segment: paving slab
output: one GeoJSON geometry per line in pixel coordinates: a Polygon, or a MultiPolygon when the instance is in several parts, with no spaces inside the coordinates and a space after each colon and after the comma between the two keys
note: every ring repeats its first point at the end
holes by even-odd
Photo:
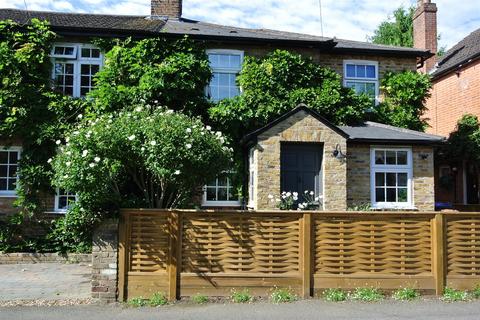
{"type": "Polygon", "coordinates": [[[36,300],[40,299],[45,300],[78,299],[86,298],[90,297],[91,282],[91,267],[87,264],[37,263],[39,264],[28,264],[0,265],[0,301],[23,300],[36,300]]]}

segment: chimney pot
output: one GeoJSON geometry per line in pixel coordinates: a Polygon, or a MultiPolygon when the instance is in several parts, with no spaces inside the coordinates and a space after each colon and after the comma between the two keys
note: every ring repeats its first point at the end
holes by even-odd
{"type": "Polygon", "coordinates": [[[151,16],[156,17],[166,17],[170,19],[180,19],[182,15],[182,0],[151,0],[151,16]]]}

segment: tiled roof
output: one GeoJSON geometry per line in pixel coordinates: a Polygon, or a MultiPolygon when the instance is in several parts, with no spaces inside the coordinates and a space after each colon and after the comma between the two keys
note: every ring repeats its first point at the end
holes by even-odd
{"type": "Polygon", "coordinates": [[[433,78],[438,77],[456,68],[461,65],[469,62],[469,61],[480,57],[480,29],[477,29],[470,34],[459,42],[445,53],[445,54],[438,63],[438,67],[432,74],[433,78]]]}
{"type": "Polygon", "coordinates": [[[389,54],[398,54],[418,57],[421,56],[425,57],[431,54],[427,51],[410,48],[379,45],[370,43],[323,37],[305,34],[264,29],[253,29],[233,27],[202,22],[186,19],[174,20],[157,17],[88,14],[82,13],[67,13],[19,10],[15,9],[0,9],[0,20],[10,19],[22,23],[28,23],[32,17],[49,21],[53,30],[62,33],[75,33],[89,35],[95,34],[102,35],[107,35],[127,34],[132,35],[159,34],[176,36],[181,35],[189,35],[195,38],[214,39],[220,40],[278,42],[292,42],[302,45],[316,47],[320,46],[341,51],[365,51],[389,54]]]}

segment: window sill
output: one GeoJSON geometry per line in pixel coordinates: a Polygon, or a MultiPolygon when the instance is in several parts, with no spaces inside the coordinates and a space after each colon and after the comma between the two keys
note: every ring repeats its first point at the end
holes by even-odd
{"type": "Polygon", "coordinates": [[[409,211],[418,210],[415,206],[409,205],[396,205],[392,204],[386,205],[381,205],[375,204],[371,206],[372,211],[373,210],[394,210],[396,211],[407,210],[409,211]]]}
{"type": "Polygon", "coordinates": [[[0,193],[0,198],[18,198],[18,195],[15,193],[0,193]]]}
{"type": "Polygon", "coordinates": [[[242,206],[241,202],[233,201],[226,201],[220,202],[222,201],[211,201],[209,202],[202,202],[201,206],[204,207],[240,207],[242,206]]]}

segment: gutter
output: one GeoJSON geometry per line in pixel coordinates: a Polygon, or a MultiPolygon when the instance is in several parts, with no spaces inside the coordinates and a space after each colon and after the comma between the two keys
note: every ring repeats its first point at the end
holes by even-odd
{"type": "Polygon", "coordinates": [[[452,66],[438,72],[435,72],[432,76],[432,80],[435,80],[448,73],[456,69],[460,69],[465,66],[474,61],[480,58],[480,52],[477,52],[477,53],[471,56],[452,66]]]}

